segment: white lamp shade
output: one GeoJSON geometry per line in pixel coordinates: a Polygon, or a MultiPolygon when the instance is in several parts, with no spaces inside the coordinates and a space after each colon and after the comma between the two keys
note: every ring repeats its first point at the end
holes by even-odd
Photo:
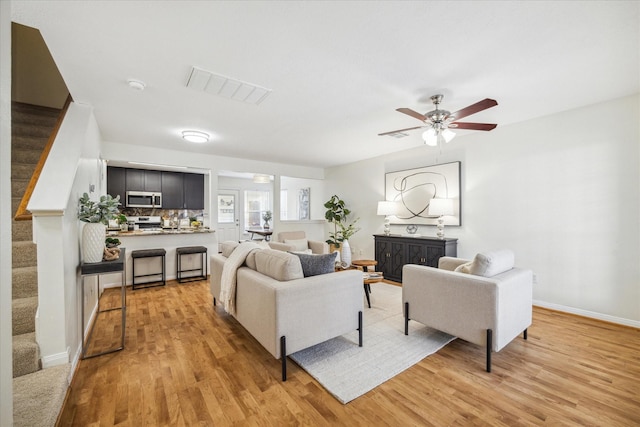
{"type": "Polygon", "coordinates": [[[450,142],[456,135],[454,132],[449,129],[446,129],[442,131],[442,135],[446,143],[450,142]]]}
{"type": "Polygon", "coordinates": [[[453,199],[439,198],[434,198],[430,200],[429,209],[429,215],[437,216],[452,215],[454,214],[453,203],[453,199]]]}
{"type": "Polygon", "coordinates": [[[437,134],[435,130],[436,129],[430,128],[422,134],[422,137],[426,145],[433,146],[437,146],[437,134]]]}
{"type": "Polygon", "coordinates": [[[377,211],[377,215],[386,216],[395,215],[398,211],[398,202],[390,201],[380,201],[378,202],[377,211]]]}

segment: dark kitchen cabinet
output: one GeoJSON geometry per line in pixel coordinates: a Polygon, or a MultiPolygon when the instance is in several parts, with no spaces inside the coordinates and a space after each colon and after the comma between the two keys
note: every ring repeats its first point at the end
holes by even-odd
{"type": "Polygon", "coordinates": [[[113,167],[109,166],[107,170],[107,192],[113,196],[119,195],[123,208],[125,204],[126,191],[143,191],[157,193],[162,193],[162,209],[183,209],[200,210],[204,209],[204,175],[200,174],[176,172],[113,167]]]}
{"type": "Polygon", "coordinates": [[[126,177],[125,168],[117,167],[107,167],[107,193],[113,197],[120,196],[120,203],[122,204],[121,208],[125,206],[126,184],[126,177]]]}
{"type": "Polygon", "coordinates": [[[200,174],[184,173],[184,198],[185,208],[195,210],[204,209],[204,175],[200,174]]]}
{"type": "Polygon", "coordinates": [[[161,180],[161,172],[153,170],[144,170],[144,191],[157,193],[162,191],[161,180]]]}
{"type": "Polygon", "coordinates": [[[163,209],[182,209],[184,205],[184,174],[179,172],[170,172],[164,171],[161,173],[162,189],[162,195],[163,199],[162,201],[163,209]]]}
{"type": "Polygon", "coordinates": [[[402,282],[402,267],[406,264],[413,264],[424,265],[434,267],[438,267],[438,260],[443,256],[457,256],[457,238],[451,238],[439,239],[435,237],[408,237],[397,235],[374,235],[375,241],[375,256],[378,263],[376,270],[383,272],[385,278],[393,281],[402,282]]]}
{"type": "Polygon", "coordinates": [[[162,192],[161,183],[161,172],[153,170],[134,169],[126,168],[126,190],[131,191],[162,192]]]}
{"type": "Polygon", "coordinates": [[[126,168],[126,191],[145,191],[145,182],[144,175],[145,171],[141,169],[134,169],[126,168]]]}

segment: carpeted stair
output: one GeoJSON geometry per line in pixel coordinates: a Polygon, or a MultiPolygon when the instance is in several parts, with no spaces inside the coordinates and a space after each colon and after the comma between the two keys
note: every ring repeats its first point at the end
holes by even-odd
{"type": "MultiPolygon", "coordinates": [[[[38,304],[37,261],[36,245],[32,241],[32,220],[12,221],[12,282],[13,360],[14,426],[53,426],[64,400],[68,386],[70,365],[66,364],[42,370],[39,349],[35,335],[35,316],[38,304]]],[[[60,110],[18,103],[13,102],[12,107],[12,139],[11,162],[12,213],[15,214],[48,139],[55,126],[60,110]]]]}

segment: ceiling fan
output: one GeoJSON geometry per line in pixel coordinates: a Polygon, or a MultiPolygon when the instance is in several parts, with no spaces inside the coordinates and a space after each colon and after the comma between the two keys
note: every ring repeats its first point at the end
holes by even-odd
{"type": "Polygon", "coordinates": [[[456,122],[460,119],[498,105],[497,101],[488,98],[466,107],[453,113],[438,108],[443,98],[443,95],[435,95],[430,97],[435,106],[435,110],[422,114],[408,108],[398,108],[396,111],[406,114],[419,120],[425,123],[425,125],[380,133],[379,136],[391,135],[396,136],[410,130],[428,128],[423,134],[423,139],[427,145],[436,146],[442,141],[449,142],[456,134],[449,129],[461,129],[489,131],[495,128],[498,124],[462,122],[456,122]]]}

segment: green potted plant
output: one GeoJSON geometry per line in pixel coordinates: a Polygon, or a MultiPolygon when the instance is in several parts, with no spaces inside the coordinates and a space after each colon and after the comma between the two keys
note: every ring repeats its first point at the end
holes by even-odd
{"type": "Polygon", "coordinates": [[[128,231],[127,218],[124,214],[121,213],[116,216],[116,220],[120,226],[121,231],[128,231]]]}
{"type": "Polygon", "coordinates": [[[82,248],[83,262],[89,263],[101,262],[104,254],[106,231],[106,226],[109,220],[115,219],[119,215],[118,206],[120,205],[119,196],[115,198],[108,194],[100,197],[98,201],[92,201],[86,192],[79,200],[78,220],[86,223],[82,231],[82,248]]]}
{"type": "Polygon", "coordinates": [[[330,245],[330,250],[339,249],[341,253],[341,259],[344,263],[351,264],[351,257],[350,246],[348,240],[360,229],[355,227],[355,223],[360,219],[358,217],[348,225],[347,217],[352,213],[346,206],[345,202],[336,195],[334,195],[323,205],[327,210],[325,213],[325,219],[330,223],[334,223],[334,231],[329,233],[329,239],[325,241],[330,245]]]}

